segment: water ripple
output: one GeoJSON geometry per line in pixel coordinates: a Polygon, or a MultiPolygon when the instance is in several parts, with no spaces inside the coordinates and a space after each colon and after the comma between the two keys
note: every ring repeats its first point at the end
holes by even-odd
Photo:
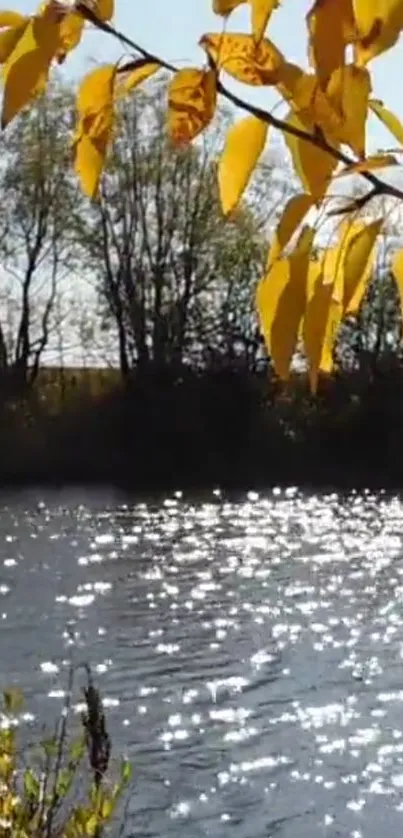
{"type": "MultiPolygon", "coordinates": [[[[304,496],[294,487],[266,494],[248,493],[243,501],[231,502],[218,489],[204,502],[185,501],[180,491],[160,503],[131,503],[126,499],[93,495],[80,498],[68,493],[17,496],[0,501],[0,614],[3,639],[0,649],[1,682],[19,684],[27,694],[30,709],[19,721],[37,728],[59,708],[64,692],[69,648],[82,660],[90,660],[103,691],[116,750],[122,748],[133,758],[135,779],[129,806],[128,833],[158,838],[162,835],[223,838],[230,833],[238,838],[352,836],[370,838],[397,833],[403,822],[403,733],[401,728],[403,635],[403,505],[399,499],[370,494],[304,496]]],[[[74,710],[80,713],[79,695],[74,710]]]]}

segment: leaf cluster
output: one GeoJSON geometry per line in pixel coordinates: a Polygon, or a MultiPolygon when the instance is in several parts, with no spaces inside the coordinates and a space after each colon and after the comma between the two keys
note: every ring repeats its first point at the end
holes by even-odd
{"type": "Polygon", "coordinates": [[[113,817],[118,803],[130,777],[130,765],[124,760],[121,765],[119,778],[113,783],[108,782],[106,766],[101,777],[99,760],[94,767],[95,739],[88,738],[89,720],[94,719],[94,707],[99,709],[100,698],[90,679],[85,694],[87,709],[84,719],[85,734],[74,737],[69,734],[66,723],[72,693],[68,694],[61,719],[53,735],[44,737],[37,747],[21,750],[17,733],[18,716],[23,704],[22,694],[16,689],[6,690],[3,695],[2,721],[0,728],[0,838],[51,838],[56,835],[60,838],[80,838],[84,836],[100,836],[113,817]],[[87,693],[92,690],[97,696],[97,703],[87,693]],[[88,785],[83,782],[83,771],[89,779],[88,785]],[[89,759],[89,766],[85,766],[86,755],[89,759]]]}

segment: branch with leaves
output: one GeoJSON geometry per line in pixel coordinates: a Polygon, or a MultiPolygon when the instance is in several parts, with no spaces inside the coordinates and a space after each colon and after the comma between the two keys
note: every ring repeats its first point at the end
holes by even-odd
{"type": "MultiPolygon", "coordinates": [[[[206,54],[205,66],[180,69],[148,51],[113,26],[114,0],[81,0],[71,4],[62,0],[44,0],[36,14],[28,18],[11,11],[0,13],[0,60],[3,64],[4,89],[2,123],[4,128],[33,97],[45,89],[51,66],[66,59],[82,38],[89,23],[118,40],[131,55],[115,64],[102,64],[83,79],[77,97],[78,122],[74,142],[74,166],[85,194],[96,201],[113,135],[118,128],[117,107],[142,84],[163,69],[173,75],[167,87],[167,128],[173,144],[186,147],[208,128],[216,114],[219,95],[248,114],[229,129],[218,165],[219,192],[224,216],[230,216],[239,205],[273,129],[284,136],[302,191],[286,203],[269,249],[266,272],[257,289],[257,304],[262,332],[279,376],[287,379],[296,345],[302,338],[309,363],[312,389],[317,388],[318,375],[332,370],[334,341],[343,318],[357,315],[371,277],[378,238],[383,233],[385,218],[364,219],[373,200],[382,196],[402,202],[403,189],[378,175],[380,170],[400,170],[397,154],[403,150],[403,125],[378,99],[372,97],[371,65],[375,58],[395,46],[403,26],[403,0],[313,0],[302,36],[306,38],[310,65],[307,71],[289,60],[266,34],[273,15],[282,13],[277,0],[212,0],[213,11],[224,20],[241,4],[248,3],[251,14],[251,33],[220,32],[204,34],[198,42],[206,54]],[[289,110],[284,119],[239,97],[227,87],[225,76],[255,88],[273,87],[289,110]],[[402,149],[369,155],[366,151],[366,126],[370,112],[382,121],[402,149]],[[368,183],[367,192],[342,204],[330,188],[337,178],[358,174],[368,183]],[[318,219],[341,216],[335,243],[317,255],[318,219]]],[[[403,253],[396,254],[392,268],[399,290],[403,290],[403,253]]]]}

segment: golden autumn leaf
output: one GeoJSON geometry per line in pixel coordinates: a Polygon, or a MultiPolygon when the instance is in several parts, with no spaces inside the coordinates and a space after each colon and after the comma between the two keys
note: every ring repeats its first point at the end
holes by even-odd
{"type": "Polygon", "coordinates": [[[2,114],[2,127],[4,128],[13,118],[31,99],[47,77],[50,65],[57,52],[59,44],[59,17],[51,7],[47,7],[41,14],[30,19],[16,45],[5,62],[3,69],[4,91],[2,114]]]}
{"type": "Polygon", "coordinates": [[[360,38],[365,39],[369,42],[376,39],[384,28],[393,28],[398,29],[403,27],[403,5],[402,0],[371,0],[371,3],[366,0],[353,0],[353,7],[354,17],[360,38]]]}
{"type": "Polygon", "coordinates": [[[333,342],[337,334],[336,323],[336,308],[332,306],[333,284],[323,282],[323,270],[321,261],[310,262],[308,282],[310,289],[304,317],[303,330],[303,337],[304,345],[309,364],[309,372],[311,389],[314,394],[317,390],[318,376],[319,370],[328,371],[332,356],[333,342]]]}
{"type": "Polygon", "coordinates": [[[392,154],[386,153],[388,154],[381,154],[373,155],[363,160],[345,167],[338,173],[337,177],[340,177],[357,173],[361,173],[367,171],[371,171],[398,165],[397,159],[392,154]]]}
{"type": "Polygon", "coordinates": [[[251,7],[252,25],[253,36],[256,42],[260,41],[263,36],[272,11],[278,6],[280,0],[213,0],[213,11],[222,16],[227,16],[238,6],[248,1],[251,7]]]}
{"type": "Polygon", "coordinates": [[[276,347],[272,335],[274,319],[282,296],[285,292],[290,281],[290,265],[288,259],[282,259],[275,263],[267,276],[259,282],[256,295],[256,305],[259,318],[261,332],[264,338],[268,353],[272,356],[276,371],[281,376],[282,372],[286,378],[295,346],[300,322],[305,304],[305,295],[294,295],[294,302],[301,302],[294,317],[294,310],[289,310],[290,320],[298,321],[298,326],[291,336],[288,322],[283,331],[283,345],[276,347]]]}
{"type": "Polygon", "coordinates": [[[129,93],[146,81],[158,72],[161,68],[161,64],[145,59],[139,59],[138,61],[132,62],[128,65],[121,68],[117,71],[115,86],[115,95],[121,95],[129,93]]]}
{"type": "MultiPolygon", "coordinates": [[[[279,64],[274,75],[274,83],[278,91],[289,105],[291,106],[292,110],[301,122],[306,122],[310,129],[312,127],[312,123],[321,124],[323,120],[318,108],[318,94],[321,93],[321,98],[325,101],[324,93],[319,89],[317,78],[314,74],[307,73],[299,66],[289,62],[284,61],[279,64]]],[[[327,108],[329,111],[329,104],[327,108]]]]}
{"type": "Polygon", "coordinates": [[[278,375],[285,380],[289,377],[290,367],[306,305],[310,251],[315,231],[307,227],[302,232],[295,250],[289,258],[276,261],[265,277],[258,285],[256,300],[261,330],[268,350],[278,375]]]}
{"type": "Polygon", "coordinates": [[[77,96],[77,108],[80,118],[84,118],[91,115],[95,115],[104,109],[110,109],[113,105],[114,86],[117,69],[115,64],[107,64],[99,67],[87,74],[81,82],[77,96]]]}
{"type": "Polygon", "coordinates": [[[360,305],[372,273],[376,242],[383,224],[383,219],[377,219],[367,225],[354,236],[350,240],[346,249],[344,259],[344,292],[343,309],[345,314],[356,314],[360,305]]]}
{"type": "Polygon", "coordinates": [[[403,125],[399,119],[387,108],[386,108],[381,100],[372,99],[368,102],[370,108],[388,129],[393,136],[403,145],[403,125]]]}
{"type": "Polygon", "coordinates": [[[326,95],[333,107],[339,113],[340,117],[338,124],[334,123],[333,134],[338,142],[346,144],[361,158],[365,155],[366,122],[368,113],[369,99],[371,88],[371,80],[368,70],[364,67],[357,67],[353,63],[336,69],[331,76],[326,91],[326,95]]]}
{"type": "Polygon", "coordinates": [[[58,52],[58,56],[59,64],[64,59],[66,55],[79,44],[85,27],[85,20],[78,12],[71,12],[63,18],[60,24],[60,48],[58,52]]]}
{"type": "Polygon", "coordinates": [[[94,199],[98,192],[100,180],[104,166],[108,147],[110,141],[111,125],[103,131],[93,136],[83,131],[77,138],[74,148],[74,153],[75,161],[74,165],[75,171],[79,179],[83,190],[90,199],[94,199]]]}
{"type": "Polygon", "coordinates": [[[354,22],[352,0],[316,0],[307,16],[307,24],[309,36],[309,47],[311,62],[315,70],[321,86],[325,89],[332,73],[345,64],[345,55],[346,47],[353,37],[354,31],[354,22]]]}
{"type": "Polygon", "coordinates": [[[333,294],[331,297],[322,345],[322,349],[319,367],[319,371],[329,375],[333,370],[334,364],[334,350],[340,326],[342,322],[343,314],[342,304],[333,294]]]}
{"type": "Polygon", "coordinates": [[[17,12],[4,10],[6,11],[0,11],[0,28],[13,28],[17,27],[26,22],[27,18],[17,12]]]}
{"type": "Polygon", "coordinates": [[[29,17],[23,18],[21,15],[21,21],[18,23],[0,31],[0,64],[4,64],[12,53],[25,31],[25,30],[29,23],[29,17]]]}
{"type": "Polygon", "coordinates": [[[114,87],[117,69],[112,63],[97,68],[86,76],[80,86],[77,97],[77,106],[79,121],[76,140],[74,146],[74,167],[84,192],[92,199],[96,196],[100,179],[104,166],[109,143],[111,138],[114,124],[114,87]]]}
{"type": "Polygon", "coordinates": [[[347,249],[352,239],[365,228],[365,222],[361,219],[353,219],[347,218],[341,222],[338,228],[338,234],[336,243],[324,251],[322,271],[324,283],[332,285],[334,294],[341,303],[344,298],[344,264],[347,249]]]}
{"type": "Polygon", "coordinates": [[[218,179],[221,203],[224,214],[228,215],[236,208],[264,149],[268,132],[268,124],[253,116],[249,116],[232,125],[227,134],[225,145],[218,164],[218,179]]]}
{"type": "MultiPolygon", "coordinates": [[[[291,134],[285,134],[286,143],[291,153],[295,171],[307,192],[317,201],[323,197],[329,185],[333,173],[337,165],[337,160],[329,153],[309,142],[291,134]]],[[[291,113],[286,119],[287,123],[293,127],[306,131],[307,125],[301,122],[296,115],[291,113]]],[[[314,126],[310,126],[312,132],[314,126]]]]}
{"type": "Polygon", "coordinates": [[[273,236],[273,240],[270,247],[267,262],[268,269],[272,263],[281,256],[282,253],[313,204],[313,197],[308,194],[302,193],[292,197],[286,204],[273,236]]]}
{"type": "Polygon", "coordinates": [[[94,10],[96,15],[100,20],[105,21],[111,20],[114,15],[114,0],[97,0],[96,5],[94,10]]]}
{"type": "Polygon", "coordinates": [[[345,119],[342,113],[336,109],[331,101],[321,87],[315,75],[305,74],[297,84],[290,102],[292,109],[311,134],[315,125],[320,128],[327,141],[337,147],[340,143],[340,137],[345,119]]]}
{"type": "Polygon", "coordinates": [[[236,7],[247,1],[245,0],[213,0],[213,12],[222,16],[226,16],[230,14],[236,7]]]}
{"type": "Polygon", "coordinates": [[[401,314],[402,322],[403,320],[403,250],[399,250],[394,256],[392,263],[392,273],[394,277],[397,287],[399,295],[401,314]]]}
{"type": "Polygon", "coordinates": [[[278,6],[279,0],[250,0],[251,4],[252,18],[252,26],[253,36],[256,42],[259,42],[263,37],[270,17],[275,8],[278,6]]]}
{"type": "Polygon", "coordinates": [[[175,145],[187,145],[210,123],[215,113],[217,93],[216,88],[216,76],[213,70],[206,71],[192,68],[187,68],[177,72],[169,85],[168,94],[168,128],[170,136],[175,145]]]}
{"type": "Polygon", "coordinates": [[[339,138],[345,118],[333,105],[321,87],[315,74],[304,72],[299,66],[284,61],[276,72],[277,77],[276,88],[283,97],[290,105],[293,112],[298,118],[299,122],[304,123],[304,128],[311,134],[315,126],[319,127],[328,141],[337,147],[340,143],[339,138]]]}
{"type": "MultiPolygon", "coordinates": [[[[371,256],[371,242],[374,235],[373,244],[379,230],[377,221],[374,225],[366,225],[362,219],[353,220],[347,219],[340,224],[337,244],[325,251],[322,261],[321,274],[322,289],[317,288],[316,307],[320,308],[324,317],[324,306],[328,306],[326,323],[321,326],[322,341],[320,357],[315,368],[318,355],[314,355],[311,382],[316,387],[318,370],[330,374],[333,368],[333,353],[334,345],[343,316],[356,314],[363,298],[372,271],[371,256]]],[[[314,341],[315,326],[311,319],[309,323],[308,340],[314,341]]],[[[309,317],[314,317],[315,308],[309,317]]],[[[313,353],[312,344],[309,352],[313,353]]]]}
{"type": "Polygon", "coordinates": [[[199,42],[218,69],[223,70],[236,79],[244,83],[255,86],[269,85],[274,84],[279,80],[278,69],[284,61],[282,54],[269,39],[263,39],[257,44],[252,36],[239,33],[214,33],[204,35],[199,42]]]}
{"type": "Polygon", "coordinates": [[[381,16],[382,8],[385,5],[384,0],[374,0],[370,3],[365,0],[353,0],[353,11],[354,17],[358,31],[360,37],[368,39],[375,36],[375,30],[378,30],[383,21],[381,16]]]}
{"type": "Polygon", "coordinates": [[[99,112],[88,113],[79,121],[76,138],[73,148],[74,154],[74,167],[81,184],[83,190],[91,200],[97,196],[100,180],[104,167],[108,149],[112,136],[115,116],[113,106],[100,108],[99,112]]]}
{"type": "Polygon", "coordinates": [[[355,46],[357,61],[366,65],[371,59],[391,48],[397,41],[403,26],[403,7],[402,0],[362,0],[353,0],[354,16],[360,39],[355,46]]]}

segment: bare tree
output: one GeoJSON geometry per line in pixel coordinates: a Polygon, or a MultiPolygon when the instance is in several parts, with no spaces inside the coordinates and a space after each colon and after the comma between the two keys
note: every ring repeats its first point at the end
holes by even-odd
{"type": "Polygon", "coordinates": [[[1,139],[0,187],[2,196],[2,208],[0,216],[0,243],[3,302],[0,312],[0,368],[12,382],[22,388],[32,385],[38,374],[40,362],[49,342],[58,284],[64,271],[69,270],[73,257],[73,238],[69,234],[69,225],[76,189],[68,167],[70,120],[70,93],[57,84],[46,96],[38,100],[33,108],[23,114],[1,139]]]}
{"type": "Polygon", "coordinates": [[[126,377],[134,366],[179,364],[192,359],[202,344],[220,345],[244,330],[247,317],[249,331],[254,320],[252,312],[255,281],[262,270],[264,239],[250,207],[244,206],[229,223],[223,218],[218,199],[215,159],[231,116],[223,112],[218,132],[208,134],[191,149],[177,150],[170,145],[165,128],[164,87],[152,85],[147,91],[135,95],[120,114],[119,127],[104,177],[100,202],[77,217],[78,239],[87,265],[91,267],[108,314],[116,325],[121,373],[126,377]]]}

